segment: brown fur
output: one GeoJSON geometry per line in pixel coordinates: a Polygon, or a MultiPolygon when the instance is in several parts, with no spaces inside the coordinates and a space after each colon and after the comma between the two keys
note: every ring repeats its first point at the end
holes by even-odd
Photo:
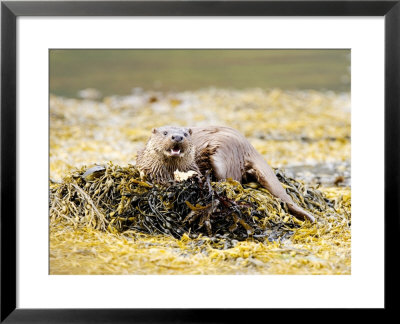
{"type": "Polygon", "coordinates": [[[201,173],[211,169],[215,177],[219,180],[230,178],[242,182],[254,178],[275,196],[285,202],[292,214],[301,219],[307,219],[314,221],[314,217],[295,204],[287,193],[271,168],[263,158],[248,141],[244,136],[232,128],[219,126],[183,128],[166,126],[155,130],[143,150],[138,153],[137,164],[140,171],[158,181],[163,181],[173,179],[173,172],[177,170],[185,172],[192,170],[201,173]],[[183,157],[170,157],[163,152],[171,147],[171,142],[168,136],[164,136],[163,132],[178,134],[186,134],[184,141],[185,147],[183,157]]]}
{"type": "Polygon", "coordinates": [[[152,130],[152,134],[147,143],[144,149],[140,150],[137,157],[136,164],[140,171],[149,178],[159,182],[163,182],[174,179],[174,171],[178,170],[183,172],[192,171],[200,172],[195,160],[195,148],[192,141],[190,139],[191,130],[186,128],[170,127],[167,126],[152,130]],[[170,157],[167,152],[174,146],[171,136],[173,134],[178,134],[184,137],[183,142],[179,145],[183,152],[181,157],[170,157]],[[187,137],[183,136],[186,132],[187,137]],[[163,134],[167,131],[167,135],[163,134]]]}

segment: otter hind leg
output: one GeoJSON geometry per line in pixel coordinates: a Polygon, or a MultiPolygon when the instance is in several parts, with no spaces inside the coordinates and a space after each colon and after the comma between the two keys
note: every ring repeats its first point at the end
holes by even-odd
{"type": "Polygon", "coordinates": [[[230,178],[239,182],[241,182],[243,173],[240,167],[241,163],[238,159],[234,157],[228,149],[219,148],[212,156],[210,160],[214,174],[218,180],[224,180],[230,178]]]}
{"type": "Polygon", "coordinates": [[[310,214],[294,203],[292,199],[287,193],[273,171],[265,161],[262,161],[262,168],[257,168],[254,164],[250,164],[246,166],[246,172],[250,177],[254,178],[265,188],[269,191],[276,197],[280,199],[287,204],[289,211],[297,218],[303,220],[307,219],[313,223],[316,219],[310,214]]]}

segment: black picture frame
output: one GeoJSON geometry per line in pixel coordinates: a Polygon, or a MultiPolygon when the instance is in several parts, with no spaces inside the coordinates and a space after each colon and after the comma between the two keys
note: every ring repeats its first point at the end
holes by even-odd
{"type": "Polygon", "coordinates": [[[385,22],[385,174],[385,202],[384,206],[385,218],[385,310],[393,309],[396,305],[394,294],[399,282],[395,267],[389,266],[397,254],[394,238],[399,237],[400,220],[399,187],[400,181],[399,168],[400,144],[399,146],[400,95],[400,0],[393,1],[122,1],[77,1],[2,1],[1,6],[1,318],[1,322],[10,323],[83,323],[172,322],[176,323],[219,322],[236,322],[241,314],[253,319],[265,319],[268,309],[216,309],[212,310],[196,309],[21,309],[16,307],[17,296],[16,291],[16,214],[17,210],[16,199],[17,188],[16,181],[16,138],[17,132],[16,111],[16,19],[20,16],[384,16],[385,22]]]}

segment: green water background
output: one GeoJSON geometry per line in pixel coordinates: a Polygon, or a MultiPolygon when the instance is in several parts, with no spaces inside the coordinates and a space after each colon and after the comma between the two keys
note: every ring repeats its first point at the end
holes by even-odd
{"type": "Polygon", "coordinates": [[[212,87],[238,89],[259,87],[264,89],[279,88],[287,90],[312,89],[321,91],[328,90],[339,92],[350,92],[350,50],[192,50],[98,50],[50,50],[50,90],[52,94],[69,97],[76,97],[79,90],[90,88],[94,88],[100,91],[104,96],[113,95],[125,95],[130,94],[133,88],[138,87],[148,90],[173,91],[184,91],[212,87]]]}

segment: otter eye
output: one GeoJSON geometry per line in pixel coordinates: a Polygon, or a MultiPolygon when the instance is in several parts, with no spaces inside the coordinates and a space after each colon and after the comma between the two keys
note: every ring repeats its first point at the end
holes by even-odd
{"type": "Polygon", "coordinates": [[[168,133],[169,132],[165,131],[162,133],[166,136],[168,133]]]}
{"type": "Polygon", "coordinates": [[[184,133],[184,136],[187,137],[189,135],[186,133],[184,133]]]}

